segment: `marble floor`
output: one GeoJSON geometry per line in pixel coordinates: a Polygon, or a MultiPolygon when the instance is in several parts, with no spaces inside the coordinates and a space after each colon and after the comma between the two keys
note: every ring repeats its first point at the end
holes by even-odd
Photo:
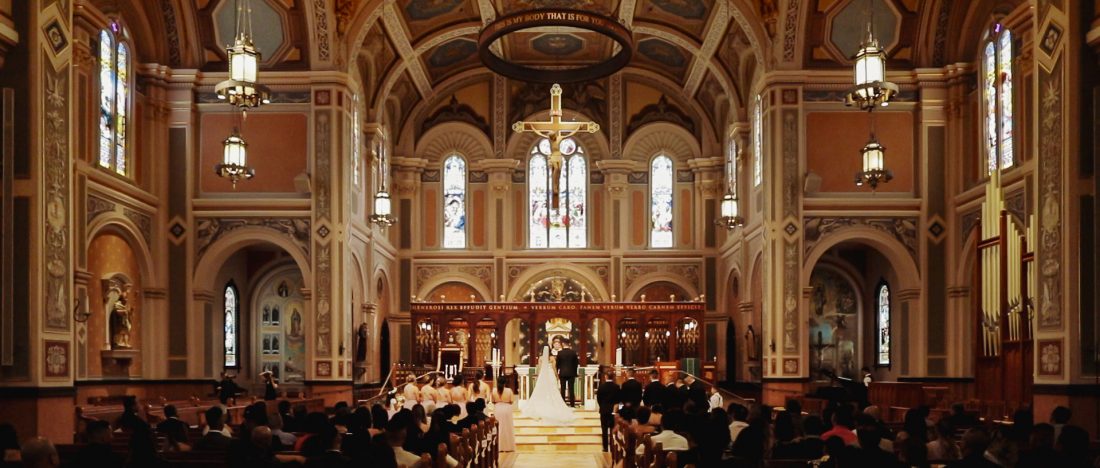
{"type": "Polygon", "coordinates": [[[598,468],[607,465],[604,454],[568,454],[556,453],[552,454],[530,453],[506,453],[501,455],[501,468],[538,468],[558,466],[567,466],[571,468],[598,468]]]}

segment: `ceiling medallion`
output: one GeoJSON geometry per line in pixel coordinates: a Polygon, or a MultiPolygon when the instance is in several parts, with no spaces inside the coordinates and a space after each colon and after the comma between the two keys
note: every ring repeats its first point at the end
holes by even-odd
{"type": "Polygon", "coordinates": [[[594,80],[608,76],[622,69],[630,62],[633,51],[633,38],[629,29],[613,18],[589,11],[566,9],[539,9],[523,11],[500,17],[483,28],[478,39],[479,57],[485,66],[496,73],[509,78],[536,83],[571,83],[594,80]],[[507,61],[491,50],[494,43],[511,33],[524,30],[541,29],[549,27],[573,28],[598,33],[618,43],[618,52],[608,59],[591,65],[565,69],[530,67],[507,61]]]}

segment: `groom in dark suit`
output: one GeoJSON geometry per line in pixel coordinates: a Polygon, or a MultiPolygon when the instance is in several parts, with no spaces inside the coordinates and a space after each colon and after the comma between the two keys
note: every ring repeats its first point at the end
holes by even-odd
{"type": "Polygon", "coordinates": [[[563,399],[567,400],[571,407],[575,405],[574,386],[574,381],[577,377],[579,362],[578,354],[566,343],[562,350],[559,351],[556,358],[556,365],[563,399]]]}

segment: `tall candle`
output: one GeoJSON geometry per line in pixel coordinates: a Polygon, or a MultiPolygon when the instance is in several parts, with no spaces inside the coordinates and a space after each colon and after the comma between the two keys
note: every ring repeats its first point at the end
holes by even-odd
{"type": "Polygon", "coordinates": [[[618,347],[617,349],[616,347],[616,366],[622,366],[622,351],[623,351],[622,347],[618,347]]]}

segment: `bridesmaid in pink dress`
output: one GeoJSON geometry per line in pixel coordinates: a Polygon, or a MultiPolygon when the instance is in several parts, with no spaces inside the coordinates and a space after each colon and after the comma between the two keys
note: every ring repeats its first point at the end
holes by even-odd
{"type": "Polygon", "coordinates": [[[497,388],[493,391],[494,409],[494,415],[497,420],[499,436],[499,450],[503,452],[514,452],[516,448],[514,435],[513,406],[515,398],[511,388],[505,386],[505,378],[497,377],[497,388]]]}

